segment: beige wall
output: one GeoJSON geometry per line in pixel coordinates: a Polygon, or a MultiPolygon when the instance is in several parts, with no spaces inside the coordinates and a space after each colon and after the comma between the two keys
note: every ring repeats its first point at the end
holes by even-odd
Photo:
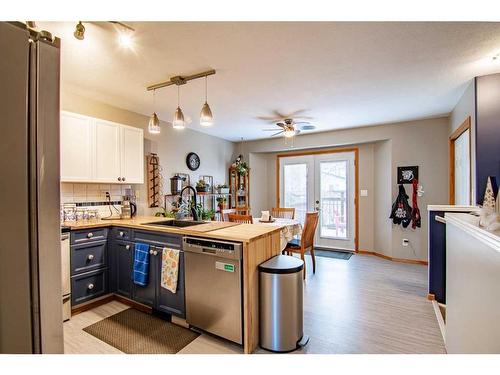
{"type": "Polygon", "coordinates": [[[466,119],[469,115],[471,118],[471,171],[472,205],[475,205],[476,197],[476,170],[475,165],[476,143],[475,139],[476,135],[475,130],[476,119],[475,102],[475,81],[473,78],[468,84],[462,96],[450,115],[449,122],[449,134],[451,135],[466,119]]]}
{"type": "MultiPolygon", "coordinates": [[[[360,149],[360,189],[369,189],[369,196],[360,200],[360,249],[375,251],[399,258],[427,260],[427,215],[426,206],[430,204],[447,204],[448,180],[448,141],[449,121],[447,117],[438,118],[384,125],[310,134],[297,137],[293,150],[326,148],[357,145],[360,149]],[[389,217],[392,201],[396,198],[398,190],[396,180],[397,166],[418,165],[421,183],[425,191],[424,197],[419,198],[419,205],[422,217],[422,227],[416,230],[406,229],[391,224],[389,217]],[[409,238],[410,247],[402,247],[402,238],[409,238]]],[[[247,142],[243,146],[243,153],[251,162],[255,156],[250,154],[271,154],[290,150],[281,138],[247,142]]],[[[276,169],[275,162],[268,160],[267,164],[268,186],[267,192],[257,196],[254,185],[263,181],[251,180],[252,201],[263,200],[270,206],[275,203],[275,189],[276,169]]],[[[411,196],[411,186],[406,186],[407,193],[411,196]]]]}
{"type": "MultiPolygon", "coordinates": [[[[61,96],[61,109],[120,123],[144,129],[144,150],[146,155],[152,152],[157,153],[160,159],[160,163],[163,169],[162,174],[164,179],[163,188],[163,193],[170,193],[170,178],[175,172],[189,173],[192,183],[196,181],[200,175],[210,175],[214,177],[214,183],[220,183],[227,182],[228,168],[232,161],[235,148],[234,143],[188,129],[178,131],[162,121],[162,131],[159,135],[148,134],[147,127],[149,120],[146,116],[102,103],[92,99],[80,96],[64,91],[61,96]],[[194,172],[190,171],[186,166],[185,159],[188,152],[195,152],[200,156],[201,162],[200,168],[194,172]]],[[[132,186],[137,190],[139,214],[152,214],[158,209],[149,209],[147,205],[146,184],[132,186]]]]}

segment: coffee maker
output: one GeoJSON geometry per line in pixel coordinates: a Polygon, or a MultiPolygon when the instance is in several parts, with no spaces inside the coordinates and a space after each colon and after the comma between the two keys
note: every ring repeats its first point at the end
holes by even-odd
{"type": "Polygon", "coordinates": [[[122,198],[121,207],[121,211],[120,218],[123,219],[129,219],[137,215],[137,210],[136,199],[135,192],[131,189],[125,189],[125,194],[122,198]]]}

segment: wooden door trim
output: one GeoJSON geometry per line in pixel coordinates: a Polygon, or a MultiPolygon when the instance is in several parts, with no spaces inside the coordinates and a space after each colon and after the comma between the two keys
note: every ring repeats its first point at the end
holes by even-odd
{"type": "Polygon", "coordinates": [[[449,137],[449,202],[450,206],[455,204],[455,148],[454,146],[455,142],[465,131],[469,130],[469,177],[470,181],[469,192],[469,205],[472,204],[472,158],[471,125],[471,118],[469,115],[463,122],[449,137]]]}
{"type": "Polygon", "coordinates": [[[355,147],[349,148],[339,148],[316,150],[306,150],[298,152],[294,152],[277,154],[276,163],[276,197],[277,207],[280,207],[280,158],[286,157],[303,156],[340,153],[349,152],[354,152],[355,180],[355,194],[354,198],[355,212],[355,239],[354,237],[355,252],[359,251],[359,186],[359,148],[355,147]]]}

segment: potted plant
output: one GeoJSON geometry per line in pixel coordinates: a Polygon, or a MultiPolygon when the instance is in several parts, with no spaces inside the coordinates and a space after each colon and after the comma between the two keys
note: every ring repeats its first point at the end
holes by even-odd
{"type": "Polygon", "coordinates": [[[228,185],[224,183],[225,184],[220,184],[215,186],[217,193],[222,194],[229,194],[229,189],[228,185]]]}
{"type": "Polygon", "coordinates": [[[161,210],[155,213],[156,218],[157,217],[174,218],[175,216],[175,212],[173,211],[169,211],[163,208],[161,210]]]}
{"type": "Polygon", "coordinates": [[[224,208],[225,204],[227,200],[226,201],[226,197],[221,196],[216,198],[217,203],[220,213],[224,208]]]}
{"type": "Polygon", "coordinates": [[[200,179],[196,184],[196,188],[197,192],[209,192],[210,186],[204,180],[200,179]]]}

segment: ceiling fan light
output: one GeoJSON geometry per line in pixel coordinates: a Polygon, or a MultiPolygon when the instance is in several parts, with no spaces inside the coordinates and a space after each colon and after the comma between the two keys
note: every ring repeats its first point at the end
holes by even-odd
{"type": "Polygon", "coordinates": [[[185,127],[185,121],[183,113],[180,107],[178,106],[175,112],[174,117],[172,124],[174,129],[184,129],[185,127]]]}
{"type": "Polygon", "coordinates": [[[210,108],[207,102],[206,101],[202,108],[200,115],[200,125],[208,127],[208,126],[212,126],[214,122],[213,120],[213,116],[210,108]]]}
{"type": "Polygon", "coordinates": [[[159,119],[156,113],[155,114],[154,112],[149,121],[148,129],[149,133],[154,134],[158,134],[161,132],[160,123],[159,119]]]}
{"type": "Polygon", "coordinates": [[[74,33],[74,37],[79,40],[84,40],[85,28],[82,22],[80,21],[76,26],[74,33]]]}
{"type": "Polygon", "coordinates": [[[289,138],[290,138],[294,137],[296,133],[294,129],[286,129],[283,133],[284,137],[289,138]]]}

